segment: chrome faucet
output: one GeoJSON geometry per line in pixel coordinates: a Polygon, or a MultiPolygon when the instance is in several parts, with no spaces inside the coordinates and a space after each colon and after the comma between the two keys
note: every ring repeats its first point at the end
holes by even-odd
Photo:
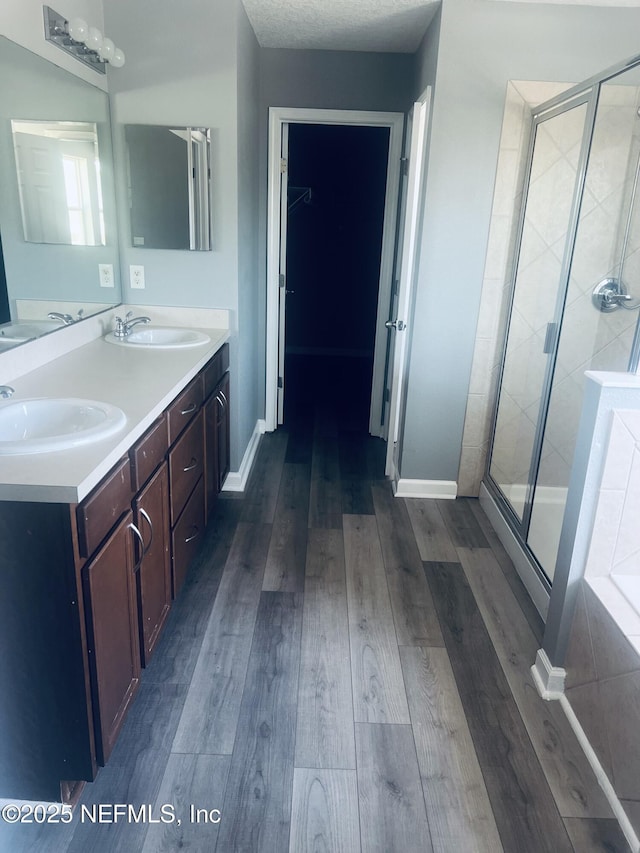
{"type": "Polygon", "coordinates": [[[48,313],[48,319],[58,320],[65,325],[70,325],[75,322],[73,317],[69,314],[57,312],[53,311],[48,313]]]}
{"type": "Polygon", "coordinates": [[[15,389],[13,387],[6,385],[0,385],[0,398],[5,399],[10,398],[13,394],[15,389]]]}
{"type": "Polygon", "coordinates": [[[118,338],[124,338],[128,336],[136,325],[141,324],[145,324],[150,322],[150,318],[146,316],[132,317],[132,311],[129,311],[125,316],[124,320],[118,316],[115,317],[115,323],[114,336],[118,338]]]}

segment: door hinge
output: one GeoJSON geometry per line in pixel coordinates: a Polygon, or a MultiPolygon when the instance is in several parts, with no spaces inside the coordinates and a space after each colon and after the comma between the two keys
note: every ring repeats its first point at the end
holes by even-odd
{"type": "Polygon", "coordinates": [[[278,375],[277,385],[278,389],[282,389],[283,387],[283,377],[279,376],[278,375]]]}
{"type": "Polygon", "coordinates": [[[281,158],[280,163],[280,170],[281,174],[285,174],[287,171],[288,163],[286,158],[281,158]]]}
{"type": "Polygon", "coordinates": [[[403,158],[400,158],[401,166],[401,170],[403,175],[406,176],[408,175],[409,167],[409,158],[405,157],[401,157],[403,158]]]}
{"type": "Polygon", "coordinates": [[[286,278],[284,274],[279,274],[279,287],[284,289],[286,281],[286,278]]]}
{"type": "Polygon", "coordinates": [[[390,389],[387,387],[385,387],[384,392],[384,403],[388,402],[390,398],[390,389]]]}

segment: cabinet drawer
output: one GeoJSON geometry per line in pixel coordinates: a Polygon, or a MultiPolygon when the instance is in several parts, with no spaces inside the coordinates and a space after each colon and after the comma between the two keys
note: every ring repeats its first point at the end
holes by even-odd
{"type": "Polygon", "coordinates": [[[214,391],[224,373],[229,369],[229,347],[226,342],[210,361],[204,369],[204,399],[206,400],[214,391]]]}
{"type": "Polygon", "coordinates": [[[182,514],[172,532],[173,593],[175,598],[178,594],[186,576],[189,566],[201,544],[205,527],[204,480],[201,478],[188,501],[182,514]]]}
{"type": "Polygon", "coordinates": [[[94,551],[126,510],[130,508],[132,494],[129,458],[125,458],[109,473],[101,483],[77,508],[78,535],[80,555],[87,558],[94,551]]]}
{"type": "Polygon", "coordinates": [[[140,490],[164,458],[168,448],[168,437],[167,420],[164,413],[131,449],[129,454],[132,468],[132,480],[134,492],[140,490]]]}
{"type": "Polygon", "coordinates": [[[203,401],[203,383],[202,374],[199,374],[171,405],[167,410],[169,438],[169,443],[172,444],[197,413],[203,401]]]}
{"type": "Polygon", "coordinates": [[[204,468],[204,449],[203,414],[201,410],[171,450],[169,456],[171,524],[174,525],[195,485],[198,480],[202,475],[204,468]]]}

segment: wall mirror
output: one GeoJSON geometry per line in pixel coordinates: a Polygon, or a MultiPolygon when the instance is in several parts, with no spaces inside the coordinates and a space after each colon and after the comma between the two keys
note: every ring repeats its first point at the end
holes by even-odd
{"type": "Polygon", "coordinates": [[[63,326],[47,317],[52,310],[70,315],[75,321],[121,302],[116,212],[109,101],[106,93],[11,41],[0,36],[0,234],[5,275],[0,275],[0,303],[9,306],[0,320],[0,351],[63,326]]]}
{"type": "Polygon", "coordinates": [[[207,251],[212,249],[211,230],[210,131],[206,128],[139,125],[125,125],[125,136],[127,149],[128,195],[132,246],[140,248],[189,250],[207,251]]]}

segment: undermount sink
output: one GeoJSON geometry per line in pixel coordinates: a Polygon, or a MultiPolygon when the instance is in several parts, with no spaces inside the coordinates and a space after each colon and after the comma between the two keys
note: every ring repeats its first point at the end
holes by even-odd
{"type": "Polygon", "coordinates": [[[210,337],[204,333],[193,329],[173,327],[140,327],[136,328],[125,337],[117,337],[112,331],[105,336],[107,342],[125,346],[165,349],[184,348],[199,346],[210,342],[210,337]]]}
{"type": "Polygon", "coordinates": [[[121,409],[106,403],[76,398],[33,398],[0,403],[0,455],[40,453],[67,449],[100,440],[114,434],[123,428],[127,418],[121,409]]]}

